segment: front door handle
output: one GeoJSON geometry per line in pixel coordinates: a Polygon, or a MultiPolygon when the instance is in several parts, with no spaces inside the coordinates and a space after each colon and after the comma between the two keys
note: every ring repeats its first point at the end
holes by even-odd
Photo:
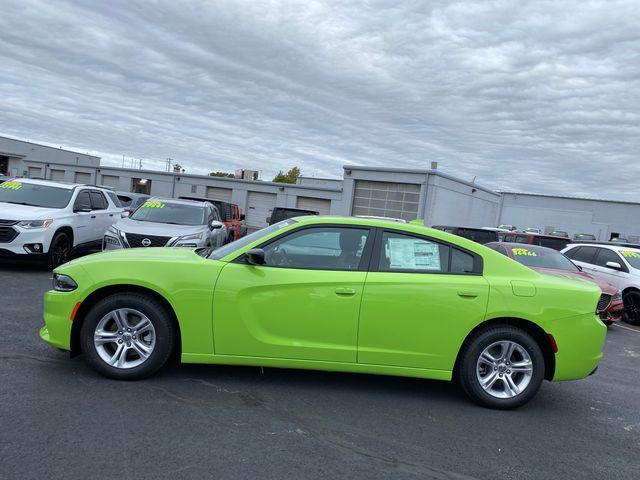
{"type": "Polygon", "coordinates": [[[462,290],[457,292],[459,297],[466,298],[475,298],[479,296],[478,292],[472,291],[462,290]]]}
{"type": "Polygon", "coordinates": [[[91,217],[89,218],[95,219],[96,217],[96,215],[91,215],[91,217]]]}
{"type": "Polygon", "coordinates": [[[335,291],[336,294],[342,296],[352,296],[356,294],[356,290],[352,288],[344,287],[340,287],[342,288],[337,288],[335,291]]]}

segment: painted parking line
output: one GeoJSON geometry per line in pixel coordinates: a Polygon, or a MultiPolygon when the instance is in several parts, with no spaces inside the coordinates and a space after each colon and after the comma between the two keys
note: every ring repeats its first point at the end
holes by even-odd
{"type": "Polygon", "coordinates": [[[636,333],[640,333],[640,330],[626,326],[621,325],[617,324],[614,324],[613,326],[627,330],[632,331],[636,333]]]}

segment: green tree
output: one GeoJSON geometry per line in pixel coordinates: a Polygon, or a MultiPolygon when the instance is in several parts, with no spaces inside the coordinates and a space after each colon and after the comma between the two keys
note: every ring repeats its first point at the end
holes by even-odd
{"type": "Polygon", "coordinates": [[[235,175],[232,173],[217,171],[215,172],[213,172],[209,173],[209,176],[218,177],[222,177],[235,178],[235,175]]]}
{"type": "Polygon", "coordinates": [[[290,169],[286,174],[281,170],[278,173],[274,178],[272,182],[295,184],[298,178],[301,174],[300,168],[296,166],[290,169]]]}

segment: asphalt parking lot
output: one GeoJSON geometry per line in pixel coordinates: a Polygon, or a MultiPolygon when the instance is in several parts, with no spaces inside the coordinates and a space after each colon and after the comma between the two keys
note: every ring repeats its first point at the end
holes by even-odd
{"type": "Polygon", "coordinates": [[[0,266],[3,304],[0,310],[0,479],[124,479],[201,478],[230,479],[336,478],[535,479],[638,478],[638,453],[640,449],[640,328],[625,326],[610,328],[604,361],[595,375],[583,381],[552,384],[546,381],[537,397],[523,408],[513,412],[490,411],[471,404],[456,386],[441,382],[378,376],[219,366],[175,366],[156,377],[142,382],[120,382],[103,379],[87,367],[81,357],[73,359],[40,341],[37,334],[42,322],[42,295],[50,286],[50,273],[22,267],[0,266]]]}

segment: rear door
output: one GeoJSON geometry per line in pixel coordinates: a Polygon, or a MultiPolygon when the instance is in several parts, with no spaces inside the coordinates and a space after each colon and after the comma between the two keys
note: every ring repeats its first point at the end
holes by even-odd
{"type": "Polygon", "coordinates": [[[370,271],[367,277],[361,309],[358,339],[358,363],[434,369],[450,371],[461,343],[473,326],[483,320],[486,312],[489,288],[488,283],[482,276],[482,259],[477,255],[449,244],[423,236],[388,230],[380,230],[373,250],[370,271]]]}
{"type": "Polygon", "coordinates": [[[97,240],[102,239],[106,230],[113,223],[115,212],[109,208],[109,203],[102,191],[96,190],[91,190],[90,194],[92,206],[92,228],[93,232],[91,240],[97,240]]]}

